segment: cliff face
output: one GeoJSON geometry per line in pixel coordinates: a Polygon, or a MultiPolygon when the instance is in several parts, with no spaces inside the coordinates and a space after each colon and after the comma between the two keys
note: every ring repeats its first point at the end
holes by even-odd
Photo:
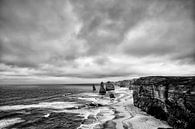
{"type": "Polygon", "coordinates": [[[175,129],[190,129],[194,127],[195,127],[195,77],[167,77],[155,76],[152,76],[148,77],[143,77],[136,79],[130,81],[129,85],[130,89],[133,89],[133,93],[134,105],[138,107],[150,114],[160,119],[165,120],[175,129]]]}

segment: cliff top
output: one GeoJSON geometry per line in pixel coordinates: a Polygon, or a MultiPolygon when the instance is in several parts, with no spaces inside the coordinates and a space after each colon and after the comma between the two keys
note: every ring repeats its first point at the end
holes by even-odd
{"type": "Polygon", "coordinates": [[[180,76],[148,76],[146,77],[141,77],[137,79],[134,80],[133,84],[138,85],[160,85],[158,84],[167,85],[171,85],[175,86],[178,85],[193,86],[195,85],[195,76],[182,77],[180,76]]]}

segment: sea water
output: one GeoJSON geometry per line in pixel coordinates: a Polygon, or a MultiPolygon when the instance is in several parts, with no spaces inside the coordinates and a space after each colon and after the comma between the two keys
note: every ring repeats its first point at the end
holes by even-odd
{"type": "Polygon", "coordinates": [[[85,92],[90,93],[92,90],[92,85],[54,85],[48,84],[50,85],[18,85],[4,86],[0,86],[0,129],[17,129],[15,128],[22,129],[62,129],[75,129],[80,126],[83,119],[83,117],[78,113],[66,112],[62,111],[77,107],[85,103],[76,98],[78,97],[72,97],[76,94],[85,92]]]}

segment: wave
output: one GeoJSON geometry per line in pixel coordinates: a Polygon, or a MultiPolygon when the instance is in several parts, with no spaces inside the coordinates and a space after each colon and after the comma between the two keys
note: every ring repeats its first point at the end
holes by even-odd
{"type": "Polygon", "coordinates": [[[98,126],[99,125],[100,125],[105,122],[109,120],[111,120],[115,118],[115,113],[114,109],[110,108],[111,107],[103,106],[105,107],[91,108],[84,108],[73,110],[62,110],[54,111],[60,113],[58,112],[72,113],[79,114],[83,117],[83,121],[82,124],[76,129],[91,129],[98,126]]]}
{"type": "Polygon", "coordinates": [[[4,111],[15,110],[19,110],[33,108],[45,108],[49,109],[47,108],[52,109],[63,109],[76,107],[80,105],[81,104],[78,104],[74,102],[42,102],[37,104],[23,105],[18,105],[4,106],[0,106],[0,111],[4,111]]]}
{"type": "Polygon", "coordinates": [[[6,119],[0,120],[0,129],[2,129],[11,125],[13,125],[17,123],[19,123],[25,121],[20,118],[13,118],[11,119],[6,119]]]}

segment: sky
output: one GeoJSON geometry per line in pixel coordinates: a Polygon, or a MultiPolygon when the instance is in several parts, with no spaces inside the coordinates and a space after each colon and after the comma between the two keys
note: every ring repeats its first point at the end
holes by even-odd
{"type": "Polygon", "coordinates": [[[89,83],[112,80],[110,81],[129,79],[135,77],[156,75],[177,76],[190,76],[195,75],[195,0],[0,0],[0,84],[33,83],[89,83]]]}

